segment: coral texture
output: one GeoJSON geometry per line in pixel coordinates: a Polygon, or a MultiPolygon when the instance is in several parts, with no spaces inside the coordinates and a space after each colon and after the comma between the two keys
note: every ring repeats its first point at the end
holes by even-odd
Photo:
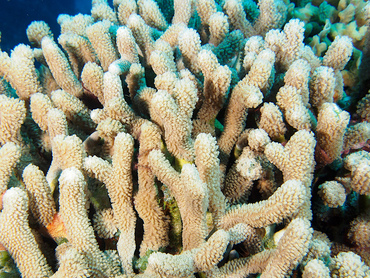
{"type": "Polygon", "coordinates": [[[57,20],[62,33],[56,38],[45,21],[33,21],[26,30],[29,45],[19,44],[9,53],[0,51],[0,277],[151,277],[308,277],[370,277],[369,263],[370,211],[370,99],[365,68],[369,53],[370,3],[365,1],[245,0],[92,0],[91,15],[60,15],[57,20]]]}

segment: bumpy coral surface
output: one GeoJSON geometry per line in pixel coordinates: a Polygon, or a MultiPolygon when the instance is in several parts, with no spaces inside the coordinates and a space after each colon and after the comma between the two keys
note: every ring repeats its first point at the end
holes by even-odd
{"type": "Polygon", "coordinates": [[[370,3],[360,0],[347,1],[231,0],[113,0],[113,7],[105,0],[92,0],[91,15],[59,15],[61,35],[55,38],[46,22],[33,21],[26,30],[30,45],[19,44],[11,53],[0,52],[0,276],[14,277],[247,277],[370,277],[369,231],[370,195],[369,115],[370,3]]]}

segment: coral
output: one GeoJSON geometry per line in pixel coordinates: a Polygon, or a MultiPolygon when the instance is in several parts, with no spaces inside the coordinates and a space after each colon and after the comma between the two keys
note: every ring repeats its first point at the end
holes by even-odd
{"type": "Polygon", "coordinates": [[[26,111],[24,101],[17,99],[8,97],[5,95],[0,95],[0,105],[1,109],[0,120],[0,143],[3,147],[7,142],[20,143],[21,139],[20,130],[22,125],[25,120],[26,115],[26,111]]]}
{"type": "Polygon", "coordinates": [[[354,219],[351,223],[351,227],[349,231],[348,236],[353,243],[361,248],[369,248],[370,244],[369,236],[370,232],[370,220],[369,215],[360,215],[360,216],[354,219]]]}
{"type": "Polygon", "coordinates": [[[3,209],[0,215],[0,229],[1,233],[0,241],[5,247],[16,262],[19,269],[23,277],[32,277],[35,275],[39,277],[49,277],[52,273],[51,269],[48,265],[44,256],[38,247],[38,245],[29,225],[27,220],[28,200],[27,193],[23,190],[19,188],[14,188],[7,190],[2,199],[3,205],[3,209]]]}
{"type": "Polygon", "coordinates": [[[320,232],[318,231],[314,231],[312,235],[312,239],[309,245],[307,254],[305,256],[302,263],[302,266],[306,267],[312,261],[319,260],[326,263],[329,260],[331,252],[331,242],[325,233],[320,232]]]}
{"type": "Polygon", "coordinates": [[[78,97],[82,95],[83,88],[81,84],[72,70],[71,67],[66,58],[65,55],[55,42],[47,36],[44,36],[41,42],[41,46],[43,51],[43,54],[49,66],[54,78],[60,87],[70,94],[78,97]]]}
{"type": "Polygon", "coordinates": [[[12,172],[15,167],[21,156],[21,148],[15,144],[10,142],[5,144],[1,147],[0,152],[2,159],[0,165],[0,191],[2,195],[6,190],[12,173],[12,172]]]}
{"type": "Polygon", "coordinates": [[[318,277],[329,278],[330,276],[330,271],[328,267],[320,260],[314,259],[315,260],[311,260],[306,266],[302,275],[303,278],[311,278],[318,277]]]}
{"type": "Polygon", "coordinates": [[[260,277],[281,277],[286,275],[290,273],[307,252],[309,244],[312,234],[312,229],[308,220],[304,219],[296,218],[287,226],[282,237],[278,242],[276,249],[273,254],[268,263],[265,270],[260,277]]]}
{"type": "Polygon", "coordinates": [[[324,183],[319,186],[319,193],[318,191],[319,196],[323,199],[324,204],[330,207],[334,208],[340,206],[344,204],[346,198],[345,189],[339,182],[334,181],[330,181],[324,183]]]}
{"type": "Polygon", "coordinates": [[[35,165],[30,164],[23,170],[23,180],[26,186],[26,189],[29,195],[29,204],[32,214],[40,223],[46,227],[52,222],[56,212],[55,204],[51,194],[50,188],[42,171],[35,165]]]}
{"type": "Polygon", "coordinates": [[[56,38],[45,21],[33,21],[26,30],[29,43],[16,46],[10,54],[0,50],[0,256],[0,273],[25,277],[247,277],[251,275],[263,277],[368,277],[370,167],[369,94],[364,97],[364,64],[367,48],[365,34],[369,26],[369,5],[363,1],[217,0],[180,1],[126,0],[93,0],[90,15],[60,15],[57,20],[62,33],[56,38]]]}
{"type": "Polygon", "coordinates": [[[351,189],[359,193],[368,195],[370,192],[370,185],[369,181],[370,169],[369,165],[370,159],[369,155],[365,151],[362,151],[351,154],[345,158],[344,163],[344,167],[350,171],[351,171],[351,181],[350,185],[351,189]]]}
{"type": "Polygon", "coordinates": [[[344,136],[343,151],[347,151],[351,149],[358,149],[365,145],[368,139],[369,141],[370,137],[370,125],[368,122],[364,121],[364,122],[357,123],[347,128],[344,136]]]}
{"type": "Polygon", "coordinates": [[[285,218],[292,216],[303,204],[306,198],[305,193],[306,195],[305,189],[301,182],[296,180],[289,180],[282,185],[269,199],[252,204],[245,204],[231,208],[223,217],[221,221],[220,226],[225,229],[229,229],[239,223],[244,223],[257,228],[280,222],[285,218]]]}
{"type": "Polygon", "coordinates": [[[330,265],[331,271],[331,277],[367,277],[370,272],[370,268],[363,263],[360,256],[357,255],[352,252],[341,252],[334,258],[331,267],[330,265]]]}
{"type": "Polygon", "coordinates": [[[340,109],[336,104],[332,103],[325,103],[322,107],[319,113],[318,118],[317,128],[318,144],[320,147],[326,154],[328,158],[328,164],[339,158],[343,149],[343,141],[345,130],[349,122],[349,113],[340,109]]]}

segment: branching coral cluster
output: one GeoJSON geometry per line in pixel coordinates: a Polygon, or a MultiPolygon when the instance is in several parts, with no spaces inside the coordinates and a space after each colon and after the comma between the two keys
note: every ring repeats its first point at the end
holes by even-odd
{"type": "MultiPolygon", "coordinates": [[[[338,101],[353,97],[354,87],[347,93],[348,63],[353,67],[354,45],[358,47],[361,39],[348,36],[348,28],[324,40],[328,47],[320,52],[314,35],[311,45],[304,44],[312,14],[305,10],[328,9],[326,1],[300,8],[288,1],[259,0],[257,5],[252,1],[174,0],[173,7],[166,7],[165,2],[150,0],[114,0],[112,9],[105,0],[93,0],[91,15],[59,15],[61,34],[56,40],[45,22],[32,22],[26,30],[30,45],[17,45],[10,55],[0,51],[0,251],[4,256],[0,270],[4,273],[29,277],[245,277],[257,273],[264,277],[369,277],[370,216],[370,159],[367,142],[370,137],[370,97],[363,98],[356,111],[348,109],[338,101]]],[[[370,5],[357,1],[339,1],[339,14],[324,10],[344,24],[356,19],[361,23],[360,34],[369,26],[370,5]]]]}

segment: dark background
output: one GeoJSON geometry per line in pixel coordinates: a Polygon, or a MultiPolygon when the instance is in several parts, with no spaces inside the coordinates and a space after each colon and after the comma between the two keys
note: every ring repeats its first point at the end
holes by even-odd
{"type": "Polygon", "coordinates": [[[2,51],[10,52],[17,44],[22,43],[29,44],[26,34],[27,27],[33,20],[44,20],[50,27],[56,39],[60,33],[60,28],[57,22],[57,18],[59,14],[63,14],[75,15],[79,13],[86,14],[90,14],[91,6],[91,0],[0,0],[0,25],[1,39],[0,46],[2,51]]]}

